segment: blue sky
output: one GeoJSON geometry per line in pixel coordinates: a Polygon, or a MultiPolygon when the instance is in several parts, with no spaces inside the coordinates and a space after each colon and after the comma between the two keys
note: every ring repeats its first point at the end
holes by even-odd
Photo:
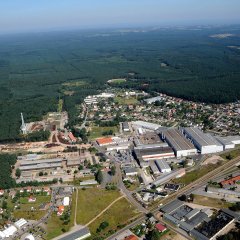
{"type": "Polygon", "coordinates": [[[176,25],[193,24],[207,24],[240,23],[240,0],[0,0],[0,32],[18,32],[54,30],[81,28],[129,27],[140,26],[163,25],[173,24],[176,25]]]}

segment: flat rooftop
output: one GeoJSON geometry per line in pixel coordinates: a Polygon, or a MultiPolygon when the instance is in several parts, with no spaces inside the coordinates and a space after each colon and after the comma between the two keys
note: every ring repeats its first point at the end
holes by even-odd
{"type": "Polygon", "coordinates": [[[177,151],[186,150],[195,149],[194,145],[184,137],[184,136],[179,130],[175,129],[171,129],[164,131],[163,134],[172,147],[177,151]]]}
{"type": "Polygon", "coordinates": [[[45,159],[29,160],[22,160],[20,163],[21,166],[34,165],[48,163],[61,163],[63,159],[61,158],[54,158],[52,159],[45,159]]]}
{"type": "Polygon", "coordinates": [[[161,170],[164,169],[170,169],[171,170],[170,166],[168,164],[165,160],[155,160],[155,163],[159,166],[161,170]]]}
{"type": "Polygon", "coordinates": [[[137,149],[135,150],[137,154],[140,154],[141,156],[148,155],[154,155],[168,153],[173,153],[173,151],[171,147],[158,147],[154,148],[150,148],[142,149],[137,149]]]}
{"type": "Polygon", "coordinates": [[[210,135],[205,133],[198,128],[196,127],[191,127],[189,128],[184,128],[184,131],[201,146],[219,145],[222,145],[219,142],[210,135]]]}
{"type": "Polygon", "coordinates": [[[218,137],[214,137],[221,143],[226,144],[235,144],[232,142],[239,141],[240,141],[240,136],[228,136],[224,137],[216,136],[218,137]]]}
{"type": "Polygon", "coordinates": [[[63,165],[60,163],[43,163],[39,164],[31,165],[24,166],[20,166],[19,169],[23,171],[32,170],[42,169],[53,168],[61,167],[63,165]]]}
{"type": "Polygon", "coordinates": [[[171,214],[171,213],[179,208],[185,204],[185,203],[177,199],[167,204],[162,207],[161,206],[161,211],[165,213],[171,214]]]}

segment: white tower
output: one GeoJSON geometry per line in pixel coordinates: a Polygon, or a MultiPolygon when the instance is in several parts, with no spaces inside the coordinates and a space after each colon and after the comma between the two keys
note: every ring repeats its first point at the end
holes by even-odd
{"type": "Polygon", "coordinates": [[[26,125],[24,121],[23,115],[21,112],[21,119],[22,121],[21,130],[23,134],[27,134],[27,130],[26,125]]]}

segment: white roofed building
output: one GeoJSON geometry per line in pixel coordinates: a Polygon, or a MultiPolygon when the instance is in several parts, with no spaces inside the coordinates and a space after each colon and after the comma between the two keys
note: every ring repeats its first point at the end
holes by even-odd
{"type": "Polygon", "coordinates": [[[69,206],[70,202],[70,198],[68,197],[64,197],[63,202],[63,206],[69,206]]]}
{"type": "Polygon", "coordinates": [[[22,218],[20,219],[13,224],[19,229],[26,224],[27,224],[27,221],[24,219],[22,218]]]}

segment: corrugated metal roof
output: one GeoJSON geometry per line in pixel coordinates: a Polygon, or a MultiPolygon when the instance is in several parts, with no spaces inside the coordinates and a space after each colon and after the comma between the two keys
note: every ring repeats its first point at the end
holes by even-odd
{"type": "Polygon", "coordinates": [[[173,148],[177,151],[186,150],[195,149],[194,145],[184,137],[184,135],[178,130],[174,128],[172,129],[168,129],[170,130],[163,131],[163,135],[164,135],[166,139],[173,148]]]}

